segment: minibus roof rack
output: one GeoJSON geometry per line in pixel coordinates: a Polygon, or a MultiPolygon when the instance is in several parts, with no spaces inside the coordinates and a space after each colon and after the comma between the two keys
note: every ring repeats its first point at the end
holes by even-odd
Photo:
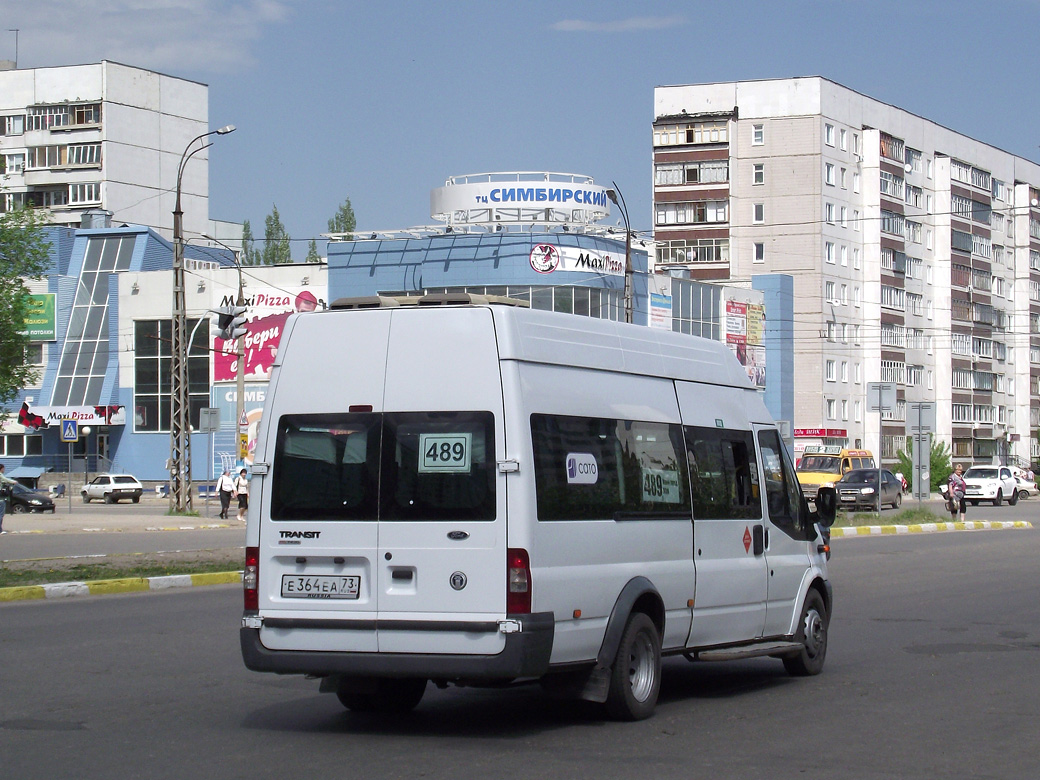
{"type": "Polygon", "coordinates": [[[422,296],[388,296],[380,295],[338,298],[330,304],[330,309],[335,310],[369,309],[374,308],[394,308],[410,306],[483,305],[488,304],[529,307],[529,302],[504,296],[461,292],[450,292],[448,293],[433,293],[422,296]]]}

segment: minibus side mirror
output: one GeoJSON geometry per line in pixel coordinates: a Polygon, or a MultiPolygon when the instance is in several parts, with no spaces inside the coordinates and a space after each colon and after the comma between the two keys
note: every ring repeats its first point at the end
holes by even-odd
{"type": "Polygon", "coordinates": [[[817,521],[821,526],[826,527],[832,526],[836,517],[837,503],[837,498],[835,489],[830,487],[821,487],[818,491],[815,501],[817,521]]]}

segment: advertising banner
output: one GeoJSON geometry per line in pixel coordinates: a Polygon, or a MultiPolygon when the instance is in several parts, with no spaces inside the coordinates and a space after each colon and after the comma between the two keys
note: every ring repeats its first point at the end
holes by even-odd
{"type": "Polygon", "coordinates": [[[766,384],[766,358],[763,343],[764,321],[764,306],[757,304],[726,300],[726,342],[744,368],[751,383],[758,388],[764,388],[766,384]]]}
{"type": "Polygon", "coordinates": [[[30,310],[25,319],[25,329],[20,335],[28,335],[29,340],[33,342],[56,341],[56,295],[52,293],[32,294],[28,296],[30,300],[30,310]]]}
{"type": "MultiPolygon", "coordinates": [[[[265,381],[269,379],[271,368],[286,321],[292,313],[314,311],[323,305],[327,292],[324,288],[307,286],[284,289],[263,286],[249,289],[246,301],[247,309],[247,332],[244,338],[244,374],[247,381],[265,381]]],[[[214,382],[224,382],[237,380],[237,340],[226,340],[214,337],[214,382]]],[[[218,304],[223,306],[233,304],[233,296],[228,296],[218,304]]]]}

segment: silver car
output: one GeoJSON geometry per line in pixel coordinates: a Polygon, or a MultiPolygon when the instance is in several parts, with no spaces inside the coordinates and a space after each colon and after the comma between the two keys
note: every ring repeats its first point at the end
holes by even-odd
{"type": "Polygon", "coordinates": [[[134,476],[127,474],[112,474],[107,473],[99,475],[82,487],[81,493],[84,504],[94,499],[102,500],[109,505],[123,499],[129,499],[134,503],[138,503],[143,492],[143,486],[134,476]]]}

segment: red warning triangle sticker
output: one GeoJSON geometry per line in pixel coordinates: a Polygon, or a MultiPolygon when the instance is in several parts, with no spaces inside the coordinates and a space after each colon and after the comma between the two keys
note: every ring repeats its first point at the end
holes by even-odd
{"type": "Polygon", "coordinates": [[[752,540],[752,536],[748,527],[746,527],[745,532],[743,536],[743,543],[745,548],[745,552],[749,551],[752,540]]]}

